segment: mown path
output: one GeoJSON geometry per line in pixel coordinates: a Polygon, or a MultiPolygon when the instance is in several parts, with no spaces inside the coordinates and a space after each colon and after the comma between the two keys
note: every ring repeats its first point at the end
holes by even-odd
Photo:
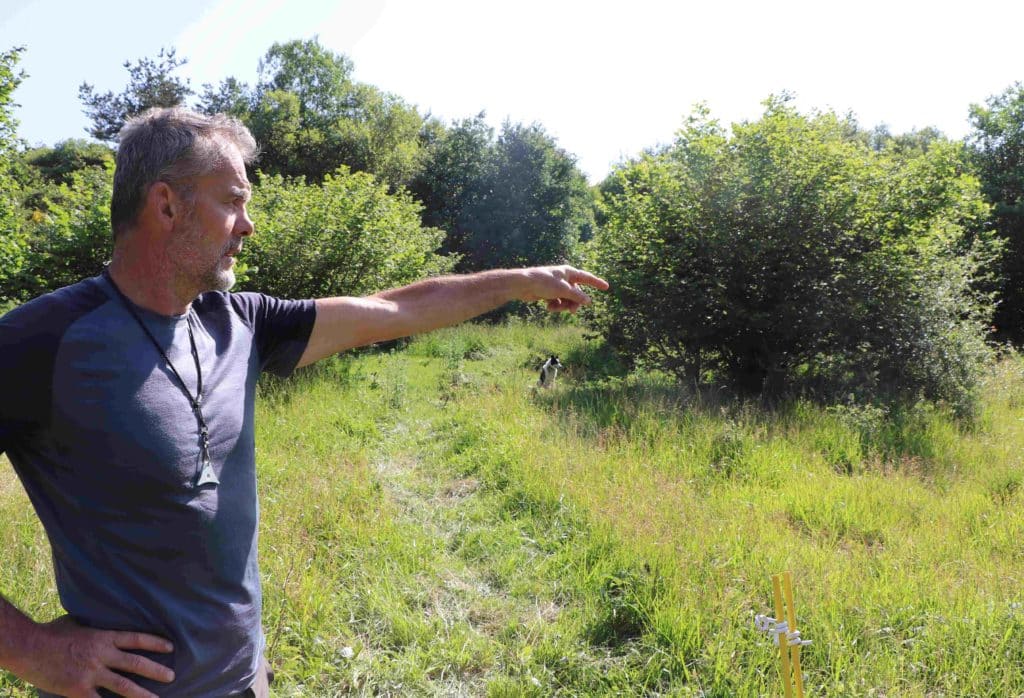
{"type": "MultiPolygon", "coordinates": [[[[429,599],[422,610],[426,617],[438,622],[443,630],[438,643],[469,634],[481,647],[490,664],[455,673],[440,671],[416,691],[438,696],[486,696],[488,683],[499,674],[507,674],[509,629],[545,625],[557,619],[559,606],[553,599],[536,596],[538,589],[552,590],[552,580],[544,579],[537,566],[519,565],[519,588],[510,588],[499,569],[511,560],[535,560],[540,553],[534,541],[511,520],[502,521],[501,513],[479,478],[457,474],[443,458],[444,447],[432,422],[411,420],[397,423],[386,437],[386,449],[372,465],[386,498],[395,505],[393,516],[404,525],[412,526],[433,542],[431,547],[436,553],[433,576],[423,579],[423,594],[429,599]],[[484,554],[474,542],[504,528],[497,556],[484,554]]],[[[523,679],[530,692],[541,693],[541,680],[528,674],[523,679]]]]}

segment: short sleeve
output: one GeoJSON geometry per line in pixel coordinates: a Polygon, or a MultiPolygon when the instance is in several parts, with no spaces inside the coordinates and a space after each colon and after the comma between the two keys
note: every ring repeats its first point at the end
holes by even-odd
{"type": "Polygon", "coordinates": [[[238,293],[229,295],[234,310],[244,318],[253,331],[262,370],[286,377],[293,372],[306,349],[316,318],[315,302],[311,300],[285,300],[258,293],[238,293]]]}
{"type": "Polygon", "coordinates": [[[38,429],[46,426],[50,417],[54,369],[57,352],[66,329],[76,319],[104,302],[106,298],[99,290],[93,279],[32,300],[0,317],[0,453],[7,452],[19,440],[28,437],[38,429]]]}
{"type": "Polygon", "coordinates": [[[35,316],[31,308],[23,307],[12,311],[0,319],[0,418],[0,453],[8,451],[18,439],[27,436],[45,423],[49,412],[54,358],[59,339],[44,331],[33,331],[35,316]]]}

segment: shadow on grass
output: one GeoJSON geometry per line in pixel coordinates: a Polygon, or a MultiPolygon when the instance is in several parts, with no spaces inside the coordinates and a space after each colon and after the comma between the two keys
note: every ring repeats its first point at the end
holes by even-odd
{"type": "Polygon", "coordinates": [[[748,440],[810,431],[815,447],[839,474],[854,475],[868,470],[909,472],[929,479],[943,470],[944,443],[977,426],[954,415],[951,409],[925,402],[832,403],[805,397],[771,398],[739,396],[726,387],[713,385],[685,386],[671,375],[648,370],[630,370],[604,345],[590,342],[572,350],[563,361],[568,367],[565,378],[554,390],[538,390],[533,399],[565,426],[580,429],[584,434],[597,435],[613,431],[631,436],[639,420],[661,419],[721,424],[721,433],[712,442],[738,435],[748,440]]]}

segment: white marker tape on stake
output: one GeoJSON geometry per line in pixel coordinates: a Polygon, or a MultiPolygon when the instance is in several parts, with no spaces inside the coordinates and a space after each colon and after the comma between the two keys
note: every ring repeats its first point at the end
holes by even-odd
{"type": "Polygon", "coordinates": [[[803,646],[810,645],[813,641],[802,639],[799,629],[791,632],[790,633],[787,621],[779,621],[773,617],[761,614],[755,615],[755,626],[757,630],[771,634],[775,645],[779,645],[779,635],[784,634],[786,635],[788,646],[803,646]]]}

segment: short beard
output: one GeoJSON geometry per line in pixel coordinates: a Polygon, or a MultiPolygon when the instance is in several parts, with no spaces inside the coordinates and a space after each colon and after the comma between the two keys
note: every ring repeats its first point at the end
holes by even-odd
{"type": "Polygon", "coordinates": [[[225,255],[233,249],[234,245],[230,243],[222,250],[221,255],[211,268],[201,273],[196,280],[200,289],[200,293],[208,291],[214,291],[227,292],[235,285],[236,279],[233,267],[221,268],[226,262],[225,255]]]}
{"type": "MultiPolygon", "coordinates": [[[[209,291],[227,292],[237,283],[233,267],[222,269],[226,254],[236,247],[233,241],[229,241],[211,267],[204,270],[196,270],[195,266],[187,264],[180,265],[183,271],[187,271],[191,279],[195,292],[199,294],[209,291]]],[[[191,208],[184,216],[185,229],[181,233],[179,240],[183,244],[184,254],[179,254],[176,261],[180,262],[188,258],[189,252],[194,253],[198,247],[202,237],[202,233],[195,209],[191,208]]],[[[191,260],[197,262],[202,261],[194,258],[191,260]]]]}
{"type": "MultiPolygon", "coordinates": [[[[236,279],[233,267],[225,269],[219,269],[221,262],[219,259],[217,264],[203,280],[207,282],[206,286],[206,290],[226,292],[230,290],[236,283],[236,279]]],[[[232,248],[225,248],[225,254],[232,248]]]]}

